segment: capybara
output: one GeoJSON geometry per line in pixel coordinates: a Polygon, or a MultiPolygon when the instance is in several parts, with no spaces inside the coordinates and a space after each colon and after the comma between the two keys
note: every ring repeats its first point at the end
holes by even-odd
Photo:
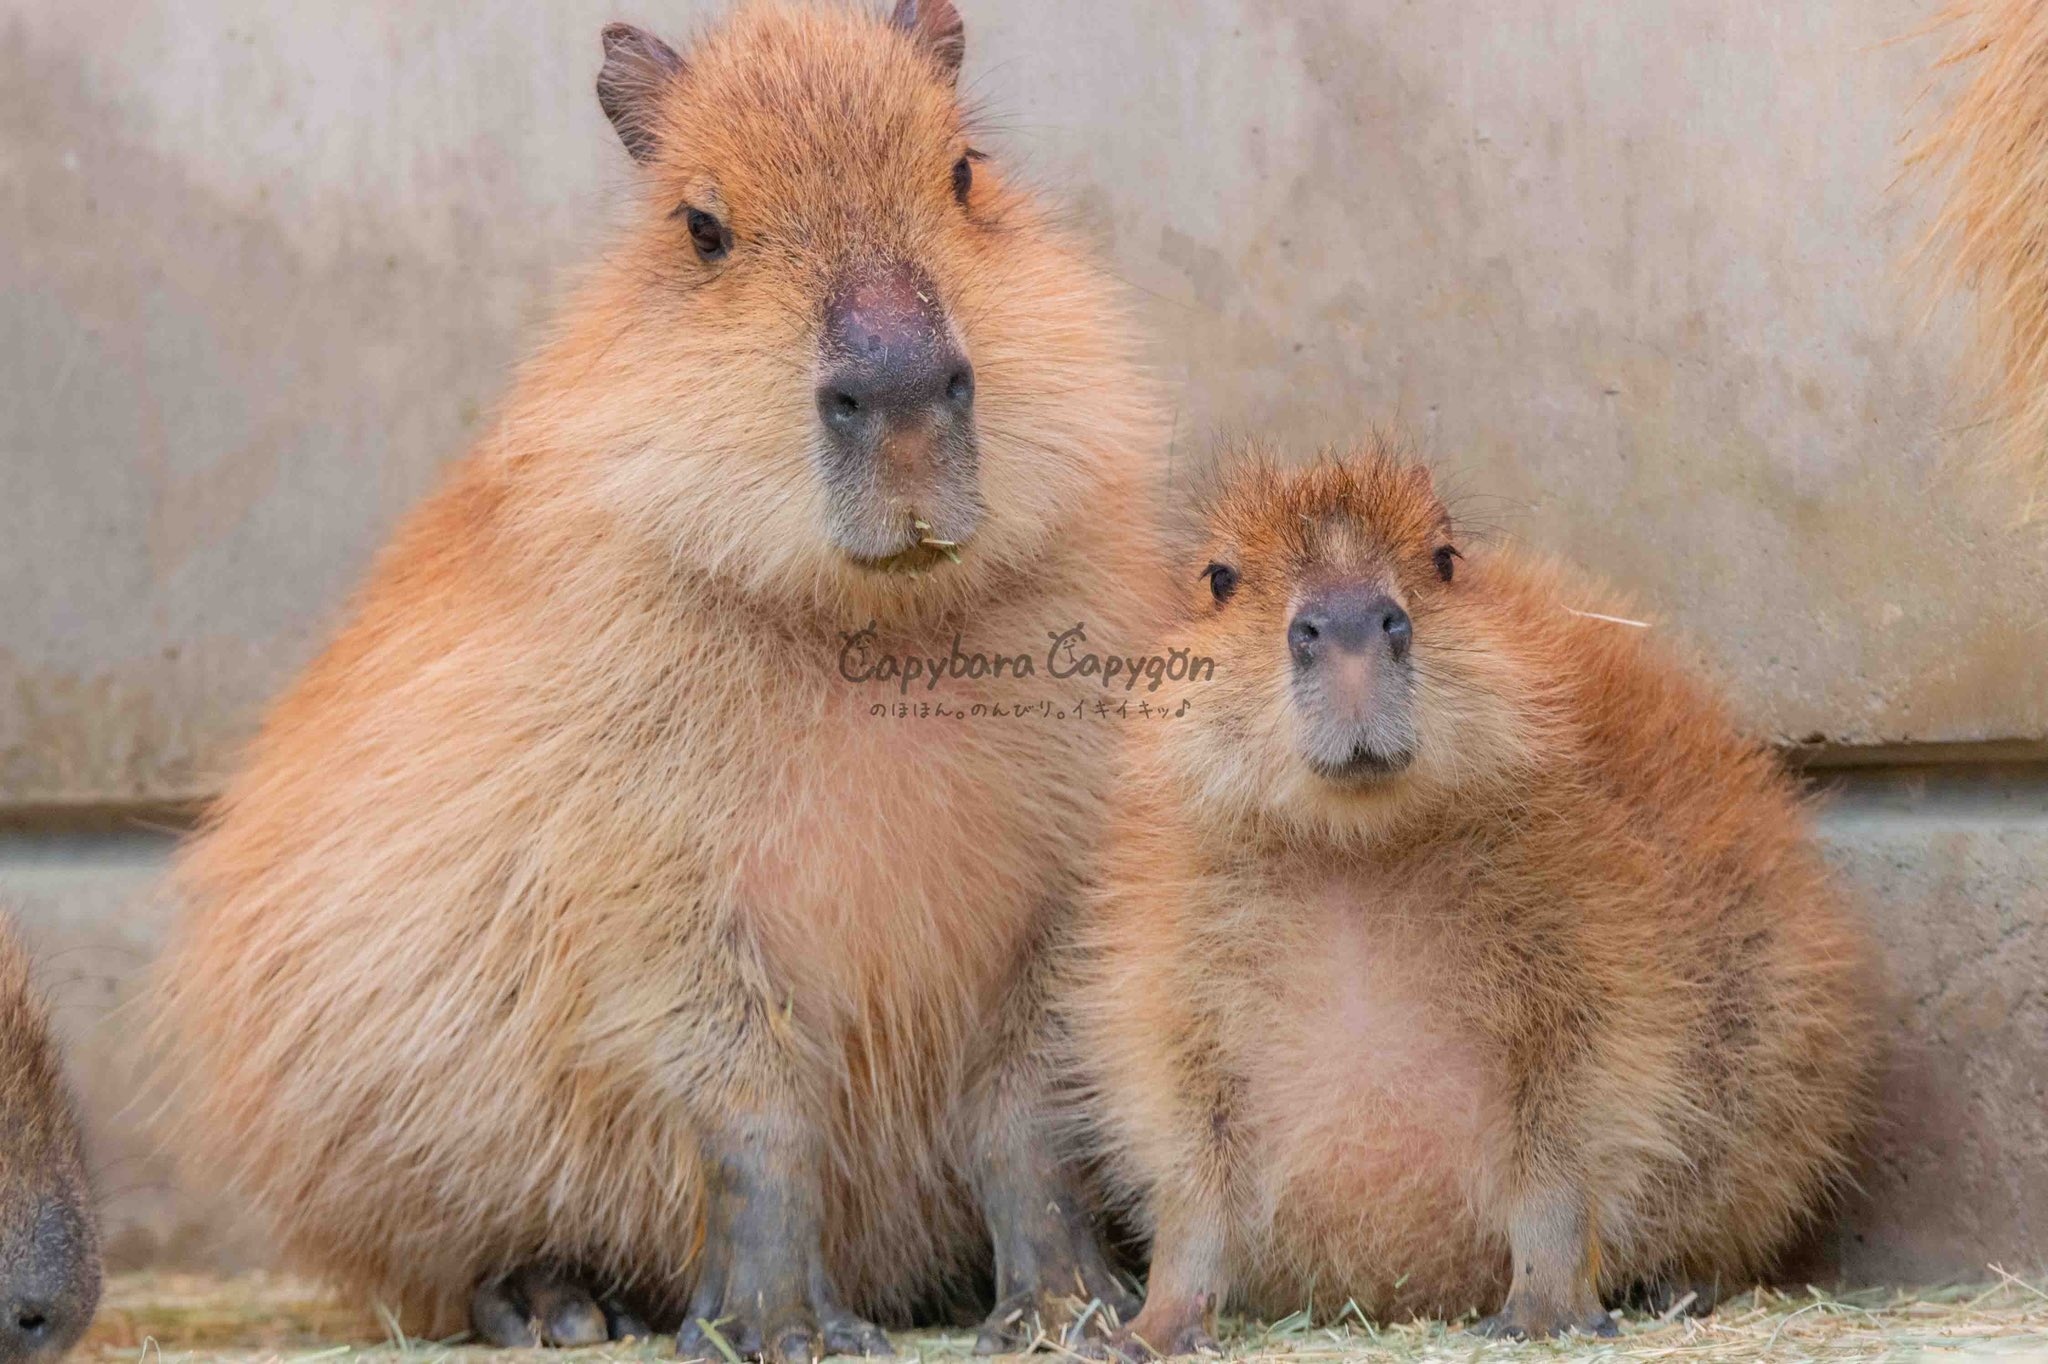
{"type": "Polygon", "coordinates": [[[1930,128],[1910,145],[1906,183],[1916,188],[1932,180],[1939,193],[1939,208],[1921,249],[1946,284],[1971,290],[1976,334],[1969,358],[1990,401],[1984,452],[2028,480],[2029,510],[2038,510],[2040,494],[2048,490],[2048,175],[2048,5],[2039,0],[1948,0],[1935,25],[1951,37],[1934,73],[1943,98],[1915,102],[1937,112],[1930,128]]]}
{"type": "Polygon", "coordinates": [[[71,1348],[91,1322],[101,1289],[98,1228],[76,1112],[50,1035],[47,1014],[32,986],[28,961],[4,912],[0,912],[0,1364],[53,1360],[71,1348]]]}
{"type": "Polygon", "coordinates": [[[1117,1346],[1131,1356],[1203,1346],[1213,1305],[1232,1301],[1261,1316],[1355,1304],[1373,1317],[1495,1309],[1479,1329],[1508,1337],[1614,1329],[1601,1297],[1632,1287],[1735,1284],[1763,1268],[1842,1177],[1866,1101],[1873,1043],[1865,996],[1866,944],[1823,867],[1795,786],[1657,640],[1623,623],[1609,594],[1545,564],[1462,539],[1427,471],[1385,438],[1299,471],[1241,452],[1208,507],[1203,541],[1179,567],[1186,593],[1166,646],[1191,660],[1166,718],[1131,730],[1096,903],[1080,934],[1069,1007],[1104,1158],[1153,1239],[1149,1295],[1117,1346]]]}
{"type": "Polygon", "coordinates": [[[1112,283],[1077,238],[987,159],[955,94],[964,29],[947,0],[901,0],[890,13],[752,3],[680,53],[639,29],[607,27],[597,95],[635,164],[634,213],[480,442],[383,552],[338,636],[278,702],[178,868],[185,924],[163,970],[164,1045],[194,1150],[222,1158],[298,1267],[398,1306],[425,1331],[472,1324],[490,1342],[579,1344],[677,1324],[683,1351],[787,1358],[889,1349],[876,1323],[957,1310],[994,1277],[986,1350],[1021,1344],[1123,1299],[1078,1186],[1046,1138],[1045,956],[1104,810],[1110,726],[1053,719],[1074,681],[1040,668],[970,667],[955,656],[1029,656],[1078,623],[1112,648],[1145,619],[1157,556],[1145,531],[1167,432],[1112,283]]]}

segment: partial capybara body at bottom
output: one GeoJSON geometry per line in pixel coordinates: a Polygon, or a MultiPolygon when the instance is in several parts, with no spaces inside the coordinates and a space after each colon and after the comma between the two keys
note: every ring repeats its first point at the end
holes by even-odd
{"type": "Polygon", "coordinates": [[[53,1360],[69,1350],[91,1322],[99,1297],[101,1277],[97,1227],[77,1118],[49,1035],[47,1014],[32,988],[27,957],[16,942],[4,913],[0,913],[0,1364],[53,1360]]]}
{"type": "Polygon", "coordinates": [[[1148,1302],[1121,1340],[1127,1353],[1179,1353],[1203,1344],[1211,1310],[1230,1301],[1259,1316],[1357,1306],[1378,1318],[1491,1311],[1480,1330],[1514,1336],[1614,1330],[1602,1302],[1634,1284],[1711,1294],[1757,1275],[1843,1176],[1864,1112],[1872,1060],[1865,941],[1825,872],[1794,785],[1648,632],[1598,617],[1624,614],[1605,593],[1545,565],[1462,542],[1426,471],[1379,442],[1297,473],[1248,457],[1211,504],[1205,542],[1184,568],[1189,593],[1167,643],[1214,662],[1183,685],[1184,716],[1132,730],[1097,901],[1078,946],[1069,1005],[1098,1146],[1154,1240],[1148,1302]]]}

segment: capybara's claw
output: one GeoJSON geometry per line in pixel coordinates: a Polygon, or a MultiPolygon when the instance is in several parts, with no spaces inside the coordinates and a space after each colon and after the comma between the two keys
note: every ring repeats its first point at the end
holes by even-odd
{"type": "Polygon", "coordinates": [[[976,1340],[975,1353],[982,1356],[1017,1353],[1042,1345],[1078,1351],[1086,1344],[1109,1340],[1140,1306],[1134,1296],[1104,1264],[1093,1275],[1075,1271],[1074,1283],[1062,1290],[1057,1283],[1034,1290],[1019,1291],[1002,1300],[984,1321],[976,1340]]]}
{"type": "Polygon", "coordinates": [[[878,1357],[893,1357],[895,1349],[887,1334],[874,1324],[841,1309],[820,1319],[826,1354],[878,1357]]]}
{"type": "Polygon", "coordinates": [[[1523,1305],[1511,1303],[1498,1312],[1481,1319],[1470,1328],[1473,1334],[1494,1339],[1521,1340],[1548,1339],[1574,1332],[1597,1337],[1615,1337],[1621,1333],[1611,1315],[1603,1309],[1581,1314],[1557,1313],[1532,1310],[1523,1305]]]}
{"type": "Polygon", "coordinates": [[[649,1338],[650,1332],[627,1307],[595,1293],[571,1275],[548,1269],[530,1268],[478,1284],[471,1298],[471,1323],[480,1340],[497,1348],[582,1347],[616,1340],[649,1338]]]}
{"type": "Polygon", "coordinates": [[[1167,1333],[1161,1341],[1155,1342],[1134,1323],[1105,1337],[1092,1338],[1076,1347],[1076,1352],[1087,1358],[1105,1361],[1109,1364],[1151,1364],[1155,1360],[1172,1357],[1218,1355],[1222,1353],[1220,1346],[1203,1325],[1197,1324],[1167,1333]]]}
{"type": "Polygon", "coordinates": [[[807,1364],[827,1355],[894,1356],[894,1347],[882,1329],[837,1306],[815,1312],[807,1308],[786,1308],[767,1312],[743,1310],[739,1304],[728,1304],[728,1311],[715,1320],[699,1316],[685,1321],[676,1334],[677,1356],[719,1364],[731,1355],[768,1364],[807,1364]]]}

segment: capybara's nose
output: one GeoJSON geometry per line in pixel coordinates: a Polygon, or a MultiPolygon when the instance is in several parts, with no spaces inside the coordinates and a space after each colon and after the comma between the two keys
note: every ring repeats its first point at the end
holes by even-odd
{"type": "Polygon", "coordinates": [[[0,1360],[17,1360],[26,1359],[44,1349],[55,1337],[55,1312],[52,1305],[35,1298],[24,1298],[0,1307],[0,1360]]]}
{"type": "Polygon", "coordinates": [[[925,425],[935,420],[963,420],[971,414],[974,392],[973,369],[953,339],[935,288],[921,270],[901,262],[853,271],[829,296],[821,341],[822,379],[816,397],[824,428],[835,442],[849,446],[867,446],[892,425],[925,425]]]}
{"type": "Polygon", "coordinates": [[[0,1256],[0,1364],[22,1364],[26,1361],[54,1360],[73,1346],[90,1323],[100,1292],[100,1269],[94,1240],[81,1214],[64,1202],[52,1202],[42,1209],[26,1239],[0,1248],[13,1254],[0,1256]]]}
{"type": "Polygon", "coordinates": [[[1407,658],[1412,643],[1413,623],[1405,610],[1384,592],[1340,591],[1321,594],[1302,605],[1288,626],[1288,645],[1298,667],[1311,668],[1333,651],[1360,655],[1383,648],[1396,662],[1407,658]]]}
{"type": "Polygon", "coordinates": [[[61,1297],[30,1294],[0,1302],[0,1361],[11,1364],[34,1360],[54,1359],[68,1350],[82,1333],[86,1320],[77,1307],[75,1297],[61,1297]]]}

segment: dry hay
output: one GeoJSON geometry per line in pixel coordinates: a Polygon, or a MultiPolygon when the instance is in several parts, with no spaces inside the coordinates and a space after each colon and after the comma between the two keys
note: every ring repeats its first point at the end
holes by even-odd
{"type": "MultiPolygon", "coordinates": [[[[1761,1290],[1735,1298],[1707,1318],[1624,1319],[1619,1339],[1516,1344],[1484,1341],[1439,1322],[1373,1327],[1347,1313],[1341,1326],[1315,1326],[1303,1315],[1268,1325],[1225,1322],[1224,1338],[1230,1360],[1330,1364],[1340,1361],[1666,1361],[1670,1364],[1734,1364],[1750,1361],[1962,1359],[2048,1360],[2048,1291],[1994,1267],[1989,1285],[1917,1291],[1869,1291],[1846,1294],[1761,1290]]],[[[654,1361],[674,1358],[666,1339],[545,1355],[406,1339],[376,1313],[342,1309],[295,1281],[264,1276],[222,1281],[154,1274],[113,1279],[98,1323],[75,1357],[86,1364],[187,1364],[332,1361],[365,1364],[478,1364],[511,1357],[598,1361],[654,1361]]],[[[971,1358],[973,1334],[897,1333],[901,1358],[923,1364],[971,1358]]],[[[1057,1351],[1038,1358],[1058,1364],[1057,1351]]]]}

